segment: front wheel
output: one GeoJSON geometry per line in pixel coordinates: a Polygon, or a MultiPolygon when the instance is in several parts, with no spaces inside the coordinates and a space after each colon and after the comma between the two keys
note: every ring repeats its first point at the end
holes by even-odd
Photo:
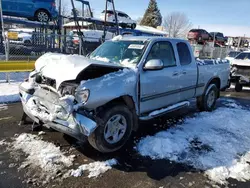
{"type": "Polygon", "coordinates": [[[205,93],[201,96],[197,98],[197,106],[200,111],[212,111],[215,107],[219,92],[219,91],[216,85],[214,84],[210,84],[207,89],[205,93]]]}
{"type": "Polygon", "coordinates": [[[235,91],[237,92],[241,92],[243,88],[243,87],[238,81],[235,86],[235,91]]]}
{"type": "Polygon", "coordinates": [[[103,153],[112,152],[117,150],[121,148],[127,141],[130,137],[132,132],[133,122],[133,115],[131,111],[129,110],[127,106],[120,104],[112,106],[108,107],[110,108],[105,108],[103,111],[99,113],[97,120],[98,128],[89,136],[88,140],[89,142],[94,148],[103,153]]]}

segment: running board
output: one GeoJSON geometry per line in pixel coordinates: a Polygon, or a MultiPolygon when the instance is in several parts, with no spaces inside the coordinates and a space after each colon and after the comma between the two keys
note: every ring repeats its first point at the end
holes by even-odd
{"type": "Polygon", "coordinates": [[[172,112],[176,110],[178,110],[182,108],[186,107],[190,105],[190,102],[188,101],[183,101],[185,102],[181,102],[167,107],[168,108],[163,108],[159,110],[154,111],[150,113],[146,116],[143,116],[138,119],[142,120],[149,120],[162,115],[167,113],[172,112]]]}

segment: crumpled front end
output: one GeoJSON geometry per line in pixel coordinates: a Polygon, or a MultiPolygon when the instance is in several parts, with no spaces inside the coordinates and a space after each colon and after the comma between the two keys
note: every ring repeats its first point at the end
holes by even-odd
{"type": "Polygon", "coordinates": [[[19,90],[24,112],[33,120],[38,123],[42,123],[54,129],[74,137],[79,140],[84,140],[88,136],[95,130],[97,126],[95,121],[90,117],[88,113],[81,109],[81,111],[74,109],[75,103],[74,96],[70,95],[62,97],[60,95],[54,88],[46,85],[36,85],[31,82],[25,82],[20,85],[19,90]]]}

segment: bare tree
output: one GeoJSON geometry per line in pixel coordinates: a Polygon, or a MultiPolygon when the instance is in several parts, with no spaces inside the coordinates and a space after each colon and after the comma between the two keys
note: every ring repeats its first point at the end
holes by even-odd
{"type": "Polygon", "coordinates": [[[138,26],[139,25],[140,25],[142,18],[143,17],[139,17],[135,20],[138,26]]]}
{"type": "Polygon", "coordinates": [[[174,12],[168,15],[169,16],[164,17],[163,24],[163,25],[168,33],[169,37],[178,38],[185,38],[189,30],[191,29],[192,25],[190,21],[187,16],[183,13],[179,12],[174,12]]]}
{"type": "MultiPolygon", "coordinates": [[[[61,0],[61,12],[62,16],[69,16],[71,11],[70,7],[71,7],[70,1],[65,0],[61,0]]],[[[59,4],[60,0],[56,0],[56,5],[59,10],[59,4]]]]}

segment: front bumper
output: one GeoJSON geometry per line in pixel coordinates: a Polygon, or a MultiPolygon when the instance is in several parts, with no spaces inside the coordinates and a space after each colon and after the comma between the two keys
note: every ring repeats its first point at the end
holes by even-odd
{"type": "Polygon", "coordinates": [[[79,140],[85,140],[86,136],[88,136],[95,130],[97,126],[96,122],[79,112],[74,110],[74,104],[71,98],[64,97],[60,97],[58,93],[57,93],[47,86],[40,86],[35,88],[30,86],[27,82],[23,82],[19,87],[19,91],[23,107],[24,112],[34,121],[38,123],[42,123],[49,127],[50,127],[58,131],[69,135],[79,140]]]}

